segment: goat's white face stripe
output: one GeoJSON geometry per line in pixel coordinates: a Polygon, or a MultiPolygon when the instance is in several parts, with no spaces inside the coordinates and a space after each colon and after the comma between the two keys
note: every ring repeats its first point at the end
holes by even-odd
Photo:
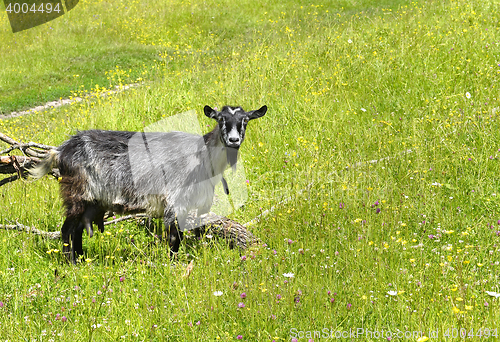
{"type": "Polygon", "coordinates": [[[236,111],[237,112],[241,110],[238,108],[233,109],[228,107],[229,108],[227,108],[229,112],[231,115],[235,115],[236,111]]]}

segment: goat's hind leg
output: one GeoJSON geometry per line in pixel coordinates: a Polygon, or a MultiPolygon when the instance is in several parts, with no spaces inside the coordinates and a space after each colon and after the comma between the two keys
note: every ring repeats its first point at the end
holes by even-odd
{"type": "Polygon", "coordinates": [[[80,221],[74,230],[72,235],[71,236],[72,243],[71,254],[74,265],[76,261],[80,255],[83,255],[83,244],[82,240],[83,236],[84,225],[82,221],[80,221]]]}
{"type": "Polygon", "coordinates": [[[101,233],[105,232],[104,231],[104,216],[106,211],[97,204],[88,204],[85,209],[84,213],[81,220],[84,227],[87,231],[89,237],[93,237],[93,222],[97,225],[101,233]]]}
{"type": "Polygon", "coordinates": [[[71,257],[74,264],[75,264],[78,257],[83,254],[83,232],[85,228],[90,238],[93,236],[93,222],[98,226],[100,231],[103,232],[104,230],[104,226],[103,224],[105,211],[102,208],[95,204],[90,205],[86,206],[85,210],[78,223],[74,228],[70,234],[71,240],[71,257]]]}
{"type": "Polygon", "coordinates": [[[100,232],[103,233],[104,233],[104,217],[106,213],[106,211],[102,209],[101,208],[96,214],[93,222],[97,225],[100,232]]]}
{"type": "Polygon", "coordinates": [[[93,237],[93,222],[97,209],[95,206],[91,205],[87,206],[81,220],[80,225],[83,225],[82,230],[83,232],[83,228],[85,228],[89,237],[93,237]]]}

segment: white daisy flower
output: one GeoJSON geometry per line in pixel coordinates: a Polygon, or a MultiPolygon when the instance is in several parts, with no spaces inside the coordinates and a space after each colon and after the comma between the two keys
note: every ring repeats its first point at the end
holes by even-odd
{"type": "Polygon", "coordinates": [[[500,293],[495,292],[491,291],[485,291],[488,295],[493,297],[498,298],[500,297],[500,293]]]}

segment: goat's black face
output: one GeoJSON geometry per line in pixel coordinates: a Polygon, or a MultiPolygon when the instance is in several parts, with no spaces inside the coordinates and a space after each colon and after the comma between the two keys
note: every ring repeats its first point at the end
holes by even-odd
{"type": "Polygon", "coordinates": [[[243,142],[248,121],[254,119],[261,117],[267,112],[267,106],[264,106],[257,110],[246,112],[240,107],[233,107],[227,106],[223,107],[221,111],[216,111],[209,106],[205,106],[204,111],[206,116],[217,120],[220,129],[222,141],[226,147],[237,150],[243,142]]]}

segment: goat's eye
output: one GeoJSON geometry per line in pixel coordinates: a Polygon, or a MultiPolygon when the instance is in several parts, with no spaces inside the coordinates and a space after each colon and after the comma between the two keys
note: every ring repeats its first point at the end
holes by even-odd
{"type": "Polygon", "coordinates": [[[250,119],[246,118],[242,121],[246,124],[250,121],[248,120],[250,119]]]}

